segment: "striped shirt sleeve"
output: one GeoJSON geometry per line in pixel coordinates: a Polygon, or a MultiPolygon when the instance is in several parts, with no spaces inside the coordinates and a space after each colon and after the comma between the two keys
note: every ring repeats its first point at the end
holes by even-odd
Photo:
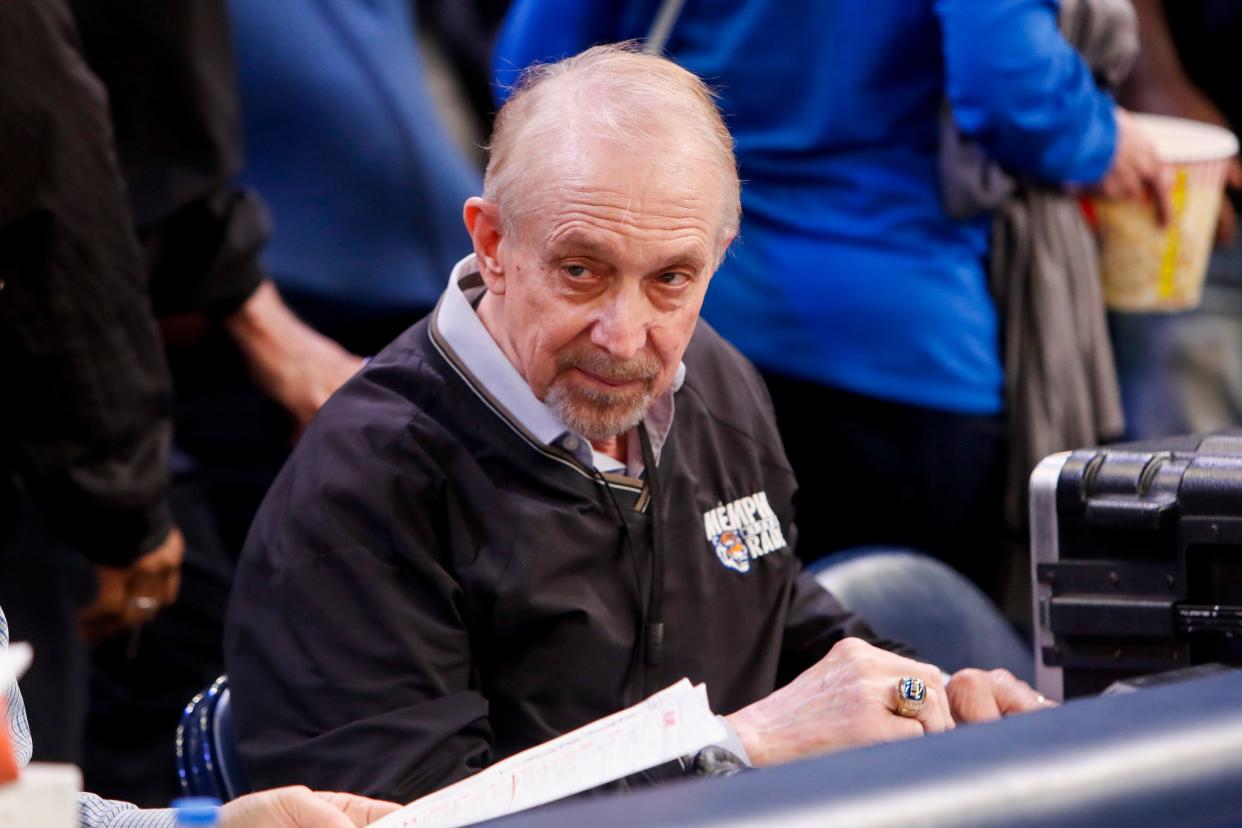
{"type": "Polygon", "coordinates": [[[80,817],[80,828],[176,828],[176,813],[172,810],[140,810],[130,804],[102,799],[94,794],[83,793],[79,795],[80,817]]]}
{"type": "MultiPolygon", "coordinates": [[[[29,763],[32,751],[32,742],[23,700],[15,678],[10,676],[1,678],[3,693],[8,720],[9,735],[18,765],[23,766],[29,763]]],[[[7,621],[0,607],[0,649],[7,649],[9,640],[7,621]]]]}

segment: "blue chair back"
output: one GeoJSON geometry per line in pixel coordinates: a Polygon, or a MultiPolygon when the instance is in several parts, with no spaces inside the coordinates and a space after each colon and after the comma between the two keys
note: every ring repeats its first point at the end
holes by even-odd
{"type": "Polygon", "coordinates": [[[914,648],[920,658],[950,673],[966,667],[1005,668],[1028,683],[1034,680],[1034,659],[1032,649],[1023,642],[997,608],[972,582],[939,560],[911,550],[876,547],[848,550],[822,558],[808,569],[847,608],[862,617],[877,634],[904,642],[914,648]]]}
{"type": "Polygon", "coordinates": [[[238,753],[231,718],[230,693],[226,676],[221,676],[207,689],[193,698],[185,708],[176,735],[176,759],[181,788],[185,796],[210,796],[226,802],[252,791],[238,753]]]}

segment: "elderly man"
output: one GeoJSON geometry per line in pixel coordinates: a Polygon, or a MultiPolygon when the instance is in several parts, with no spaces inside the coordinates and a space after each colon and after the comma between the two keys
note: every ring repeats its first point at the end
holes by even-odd
{"type": "Polygon", "coordinates": [[[792,478],[763,385],[752,366],[697,317],[708,285],[739,224],[739,187],[730,138],[703,83],[668,61],[616,47],[599,47],[531,73],[498,116],[483,197],[467,200],[464,215],[476,252],[457,266],[433,316],[403,334],[324,408],[269,494],[252,529],[236,583],[226,644],[242,753],[256,783],[298,782],[409,800],[461,778],[500,758],[604,716],[684,676],[706,683],[713,710],[727,715],[733,752],[754,765],[928,732],[1039,705],[1039,696],[1009,675],[965,672],[944,687],[939,670],[863,642],[871,632],[805,575],[793,554],[792,478]],[[905,709],[894,688],[904,676],[925,682],[927,702],[905,709]]]}

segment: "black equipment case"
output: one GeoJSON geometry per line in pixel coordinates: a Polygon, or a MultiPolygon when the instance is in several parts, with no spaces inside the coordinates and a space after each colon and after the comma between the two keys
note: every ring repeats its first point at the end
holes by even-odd
{"type": "Polygon", "coordinates": [[[1058,700],[1102,692],[1115,681],[1212,662],[1242,667],[1242,428],[1208,434],[1066,452],[1045,458],[1032,474],[1030,501],[1036,647],[1036,683],[1041,693],[1058,700]]]}

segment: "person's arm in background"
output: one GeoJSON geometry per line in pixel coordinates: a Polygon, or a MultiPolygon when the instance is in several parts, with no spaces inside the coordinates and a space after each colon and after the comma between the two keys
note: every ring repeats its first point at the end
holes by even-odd
{"type": "Polygon", "coordinates": [[[1086,63],[1060,33],[1056,0],[936,0],[935,9],[941,22],[948,98],[958,127],[1011,172],[1032,177],[1048,183],[1097,186],[1106,197],[1130,199],[1153,198],[1159,213],[1167,212],[1162,168],[1148,139],[1104,90],[1099,89],[1086,63]]]}
{"type": "MultiPolygon", "coordinates": [[[[1124,105],[1132,110],[1187,118],[1230,127],[1220,110],[1190,79],[1185,70],[1170,32],[1162,0],[1132,0],[1139,22],[1140,50],[1134,68],[1121,89],[1119,97],[1124,105]]],[[[1222,243],[1235,238],[1237,223],[1232,201],[1223,199],[1216,240],[1222,243]]],[[[1235,189],[1242,188],[1242,164],[1234,157],[1228,171],[1228,184],[1235,189]]]]}
{"type": "Polygon", "coordinates": [[[270,220],[260,197],[233,184],[244,163],[231,31],[225,0],[132,0],[103,4],[87,0],[73,0],[89,64],[108,89],[118,149],[139,236],[145,248],[151,275],[151,293],[157,316],[199,312],[221,323],[237,342],[259,387],[289,411],[300,431],[328,396],[357,370],[361,360],[303,323],[286,307],[260,265],[260,254],[270,234],[270,220]]]}
{"type": "Polygon", "coordinates": [[[140,255],[129,220],[108,123],[105,94],[82,61],[68,8],[54,0],[13,0],[0,5],[0,99],[5,104],[0,129],[0,358],[4,371],[0,419],[20,472],[59,535],[95,563],[101,586],[97,599],[83,614],[84,632],[95,638],[144,621],[176,595],[183,547],[168,506],[166,462],[170,435],[169,383],[160,340],[151,311],[140,255]]]}

